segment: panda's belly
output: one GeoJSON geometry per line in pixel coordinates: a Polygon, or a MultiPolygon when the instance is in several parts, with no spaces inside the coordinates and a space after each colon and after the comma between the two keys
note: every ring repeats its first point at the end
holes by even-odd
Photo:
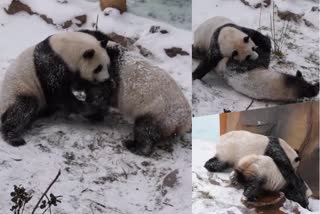
{"type": "Polygon", "coordinates": [[[295,93],[292,89],[287,87],[285,84],[283,76],[281,73],[266,69],[256,69],[243,73],[238,73],[235,71],[231,71],[226,69],[223,74],[223,78],[226,80],[227,84],[237,91],[243,94],[252,98],[258,99],[277,100],[289,101],[295,99],[295,93]]]}
{"type": "Polygon", "coordinates": [[[7,108],[15,102],[17,96],[23,95],[36,97],[38,99],[40,109],[46,105],[44,95],[38,79],[36,74],[33,59],[33,53],[34,47],[31,47],[23,52],[9,67],[2,82],[1,91],[0,113],[2,114],[7,108]]]}

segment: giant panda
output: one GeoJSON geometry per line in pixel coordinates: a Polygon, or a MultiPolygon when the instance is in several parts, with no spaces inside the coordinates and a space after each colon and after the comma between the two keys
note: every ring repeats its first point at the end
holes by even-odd
{"type": "Polygon", "coordinates": [[[1,132],[4,140],[14,146],[21,146],[27,142],[20,136],[27,126],[39,116],[47,111],[51,111],[61,105],[80,107],[81,103],[73,95],[70,88],[72,83],[80,78],[93,83],[104,82],[109,78],[108,67],[110,63],[110,59],[104,48],[106,44],[85,33],[79,32],[63,32],[50,36],[36,45],[29,48],[22,52],[17,58],[9,67],[2,83],[0,98],[1,132]]]}
{"type": "Polygon", "coordinates": [[[229,58],[223,58],[218,64],[215,69],[215,70],[227,83],[230,86],[235,90],[249,97],[260,100],[281,101],[288,102],[292,102],[296,101],[301,98],[311,98],[317,96],[319,92],[319,82],[313,84],[309,82],[304,79],[301,72],[297,70],[296,75],[292,75],[279,72],[271,69],[272,68],[259,67],[249,70],[244,71],[242,68],[237,65],[232,64],[229,60],[229,58]]]}
{"type": "MultiPolygon", "coordinates": [[[[111,79],[115,81],[115,87],[110,98],[104,91],[110,88],[99,85],[83,86],[86,93],[86,99],[96,100],[94,107],[102,107],[109,104],[126,117],[134,121],[134,139],[125,142],[125,146],[132,152],[138,155],[150,156],[153,151],[155,144],[170,137],[183,134],[191,130],[191,108],[181,89],[175,81],[167,72],[158,67],[151,65],[150,62],[133,52],[113,42],[109,42],[106,49],[111,61],[109,71],[111,79]]],[[[85,32],[99,40],[108,40],[108,37],[101,32],[97,31],[83,30],[85,32]]]]}
{"type": "Polygon", "coordinates": [[[243,29],[239,26],[234,24],[230,19],[224,17],[216,16],[218,17],[213,17],[207,20],[203,23],[195,30],[194,34],[193,55],[199,55],[203,58],[198,66],[195,70],[192,75],[193,79],[200,79],[212,69],[215,68],[219,61],[224,57],[229,57],[236,60],[240,62],[251,59],[252,60],[257,59],[259,55],[256,51],[257,46],[252,40],[249,35],[245,33],[243,29]]]}
{"type": "Polygon", "coordinates": [[[271,157],[262,155],[257,155],[253,154],[251,155],[247,155],[240,159],[235,168],[232,172],[230,178],[231,182],[235,184],[242,184],[244,187],[244,200],[252,201],[256,201],[263,191],[282,191],[288,199],[292,200],[300,204],[302,207],[307,208],[308,206],[308,197],[312,195],[311,191],[300,176],[296,174],[290,176],[284,177],[275,163],[271,157]]]}
{"type": "MultiPolygon", "coordinates": [[[[208,171],[213,172],[220,172],[230,167],[235,167],[239,160],[245,156],[252,154],[261,155],[265,155],[269,156],[274,160],[278,167],[286,173],[288,168],[293,168],[295,172],[300,162],[300,158],[295,150],[291,147],[283,140],[279,138],[271,137],[253,133],[246,131],[241,130],[239,131],[231,131],[221,136],[219,141],[216,145],[216,153],[214,157],[209,160],[205,163],[205,167],[208,171]]],[[[290,170],[288,173],[291,174],[290,170]]]]}

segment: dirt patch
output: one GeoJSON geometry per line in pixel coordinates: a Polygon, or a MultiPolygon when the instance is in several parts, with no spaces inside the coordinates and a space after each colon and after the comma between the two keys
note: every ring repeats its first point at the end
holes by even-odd
{"type": "Polygon", "coordinates": [[[67,20],[64,22],[59,24],[55,23],[53,19],[44,14],[40,14],[32,10],[28,5],[23,3],[18,0],[13,0],[10,4],[8,8],[4,8],[5,12],[10,15],[13,15],[20,12],[25,12],[29,14],[30,15],[36,15],[43,19],[46,23],[56,26],[62,27],[64,29],[68,28],[74,24],[79,27],[86,23],[87,19],[87,17],[86,15],[82,15],[74,17],[75,18],[71,20],[67,20]]]}

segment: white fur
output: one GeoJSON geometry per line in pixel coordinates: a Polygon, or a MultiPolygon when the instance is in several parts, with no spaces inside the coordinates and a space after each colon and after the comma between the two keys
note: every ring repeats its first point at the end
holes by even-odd
{"type": "Polygon", "coordinates": [[[278,191],[282,189],[286,184],[286,181],[271,157],[262,155],[250,155],[243,157],[239,162],[237,168],[241,170],[242,171],[248,171],[243,174],[248,174],[256,176],[265,178],[266,180],[265,184],[263,185],[263,189],[265,190],[274,191],[278,191]]]}
{"type": "Polygon", "coordinates": [[[190,130],[191,130],[191,109],[189,104],[177,83],[163,70],[158,67],[152,65],[147,61],[138,56],[134,53],[130,52],[125,52],[123,58],[123,62],[120,67],[120,80],[118,100],[118,107],[121,113],[133,119],[146,114],[152,115],[157,121],[163,131],[164,135],[169,136],[173,134],[182,134],[190,130]]]}
{"type": "Polygon", "coordinates": [[[226,63],[229,58],[225,58],[220,61],[215,69],[216,72],[226,80],[227,84],[237,91],[249,97],[256,99],[262,99],[278,101],[293,101],[297,99],[297,96],[293,88],[289,88],[285,83],[284,75],[271,69],[257,68],[244,73],[237,73],[237,71],[231,71],[226,68],[226,63]]]}
{"type": "Polygon", "coordinates": [[[76,71],[79,70],[81,77],[89,81],[95,81],[102,82],[109,78],[108,67],[110,63],[110,59],[104,48],[101,47],[100,42],[90,35],[85,33],[79,32],[61,32],[63,33],[54,34],[50,39],[50,44],[52,48],[65,62],[72,71],[76,71]],[[94,49],[95,53],[93,58],[88,60],[83,58],[83,53],[90,49],[94,49]],[[92,73],[100,63],[103,67],[103,70],[97,74],[92,73]]]}
{"type": "Polygon", "coordinates": [[[34,46],[27,49],[20,54],[17,58],[9,67],[6,73],[1,85],[0,100],[0,116],[7,108],[14,103],[17,96],[22,94],[26,95],[30,95],[35,97],[39,100],[40,109],[46,105],[44,95],[40,83],[36,74],[34,65],[33,60],[33,54],[35,46],[34,46]]]}
{"type": "Polygon", "coordinates": [[[194,33],[194,46],[195,46],[203,50],[208,51],[209,47],[210,47],[211,37],[215,31],[215,30],[221,26],[226,24],[233,23],[230,19],[224,17],[218,16],[214,17],[213,17],[207,20],[198,26],[194,33]]]}
{"type": "MultiPolygon", "coordinates": [[[[220,141],[216,146],[216,156],[222,161],[230,163],[228,164],[236,165],[240,159],[248,155],[254,154],[259,155],[263,155],[267,146],[269,142],[268,137],[259,134],[255,134],[247,131],[230,131],[220,137],[220,141]]],[[[299,162],[295,162],[296,157],[298,157],[297,153],[283,140],[279,138],[280,145],[284,150],[290,161],[294,169],[297,169],[299,162]]]]}
{"type": "MultiPolygon", "coordinates": [[[[232,27],[224,27],[220,32],[218,38],[218,42],[220,47],[221,55],[227,57],[231,57],[233,51],[236,50],[238,51],[239,55],[234,58],[240,61],[245,59],[248,55],[252,56],[250,58],[254,60],[258,58],[258,54],[251,49],[256,46],[255,44],[250,38],[248,43],[245,43],[243,39],[248,35],[237,29],[232,27]]],[[[234,24],[230,19],[223,17],[217,16],[209,19],[204,22],[198,26],[194,33],[194,43],[193,43],[195,47],[207,52],[210,46],[211,38],[214,33],[217,29],[223,25],[231,23],[234,24]]]]}

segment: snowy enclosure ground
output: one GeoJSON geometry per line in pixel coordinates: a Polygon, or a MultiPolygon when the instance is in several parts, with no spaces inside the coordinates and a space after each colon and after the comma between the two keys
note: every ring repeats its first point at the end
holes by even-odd
{"type": "MultiPolygon", "coordinates": [[[[315,82],[319,77],[319,11],[312,11],[312,7],[319,6],[316,2],[304,0],[275,0],[275,5],[282,11],[289,11],[301,15],[298,23],[291,21],[289,23],[289,30],[284,40],[283,51],[285,55],[282,60],[272,55],[271,67],[276,70],[284,73],[295,74],[297,70],[301,71],[306,80],[315,82]],[[314,26],[306,26],[311,24],[314,26]]],[[[224,16],[229,18],[239,25],[255,29],[260,28],[262,33],[270,36],[270,16],[272,13],[272,5],[266,8],[253,8],[245,5],[239,0],[199,0],[193,1],[192,12],[192,28],[194,32],[197,26],[210,17],[219,16],[224,16]]],[[[251,99],[235,91],[230,87],[217,75],[213,72],[209,72],[202,80],[193,81],[193,94],[192,98],[193,108],[193,114],[196,116],[205,115],[223,112],[223,109],[234,111],[241,111],[246,109],[251,103],[251,99]]],[[[250,108],[251,109],[269,107],[284,103],[277,102],[263,102],[255,100],[250,108]]],[[[275,14],[276,38],[279,38],[284,22],[275,14]]],[[[194,70],[198,64],[197,60],[193,60],[192,66],[194,70]]],[[[255,1],[251,0],[247,0],[247,2],[259,2],[259,0],[255,1]]],[[[319,95],[313,99],[319,99],[319,95]]],[[[307,101],[305,99],[300,101],[307,101]]]]}
{"type": "Polygon", "coordinates": [[[129,12],[143,16],[158,19],[164,21],[178,27],[189,30],[191,29],[192,13],[192,7],[191,0],[128,0],[128,8],[129,12]]]}
{"type": "MultiPolygon", "coordinates": [[[[243,190],[232,186],[229,181],[230,171],[222,173],[209,173],[204,167],[205,162],[215,155],[216,144],[219,140],[219,124],[218,117],[210,118],[211,122],[205,117],[193,118],[192,152],[192,214],[225,214],[229,213],[236,214],[253,214],[258,213],[253,209],[249,209],[242,204],[241,201],[243,190]],[[195,131],[199,132],[194,134],[195,131]]],[[[297,203],[287,200],[285,202],[281,210],[284,213],[293,214],[296,207],[302,214],[319,213],[319,200],[311,199],[309,201],[310,205],[308,206],[314,211],[309,211],[300,207],[297,203]]]]}
{"type": "MultiPolygon", "coordinates": [[[[0,139],[1,146],[0,151],[0,213],[9,214],[12,204],[10,200],[10,193],[13,189],[13,185],[22,185],[28,190],[34,190],[34,195],[26,209],[26,213],[31,213],[31,209],[60,169],[62,173],[59,179],[51,189],[54,194],[63,196],[62,203],[53,209],[55,214],[68,214],[72,213],[91,214],[106,213],[111,214],[152,213],[191,213],[191,138],[190,134],[171,141],[157,150],[150,158],[136,156],[125,149],[122,145],[122,141],[128,137],[132,137],[132,124],[127,121],[115,112],[106,118],[105,122],[101,124],[91,124],[77,117],[64,118],[59,115],[37,121],[25,135],[27,145],[17,148],[12,147],[0,139]]],[[[63,22],[75,16],[83,14],[87,14],[87,22],[82,28],[92,29],[98,14],[99,18],[98,28],[106,33],[114,32],[120,35],[137,39],[134,45],[141,45],[152,53],[151,62],[167,71],[179,84],[191,104],[192,91],[191,84],[191,56],[178,56],[171,58],[166,55],[164,48],[179,47],[191,54],[191,32],[174,27],[168,24],[144,18],[128,13],[120,15],[114,10],[109,11],[108,16],[101,12],[98,4],[85,1],[72,0],[65,1],[47,0],[44,5],[43,0],[21,0],[39,13],[45,14],[58,23],[63,22]],[[150,33],[149,28],[154,25],[170,32],[166,34],[150,33]]],[[[5,0],[0,2],[0,80],[1,82],[9,65],[24,49],[41,41],[51,34],[64,30],[48,24],[36,15],[31,16],[24,12],[13,15],[7,15],[2,8],[8,8],[9,0],[5,0]]],[[[78,30],[73,25],[69,30],[78,30]]]]}

